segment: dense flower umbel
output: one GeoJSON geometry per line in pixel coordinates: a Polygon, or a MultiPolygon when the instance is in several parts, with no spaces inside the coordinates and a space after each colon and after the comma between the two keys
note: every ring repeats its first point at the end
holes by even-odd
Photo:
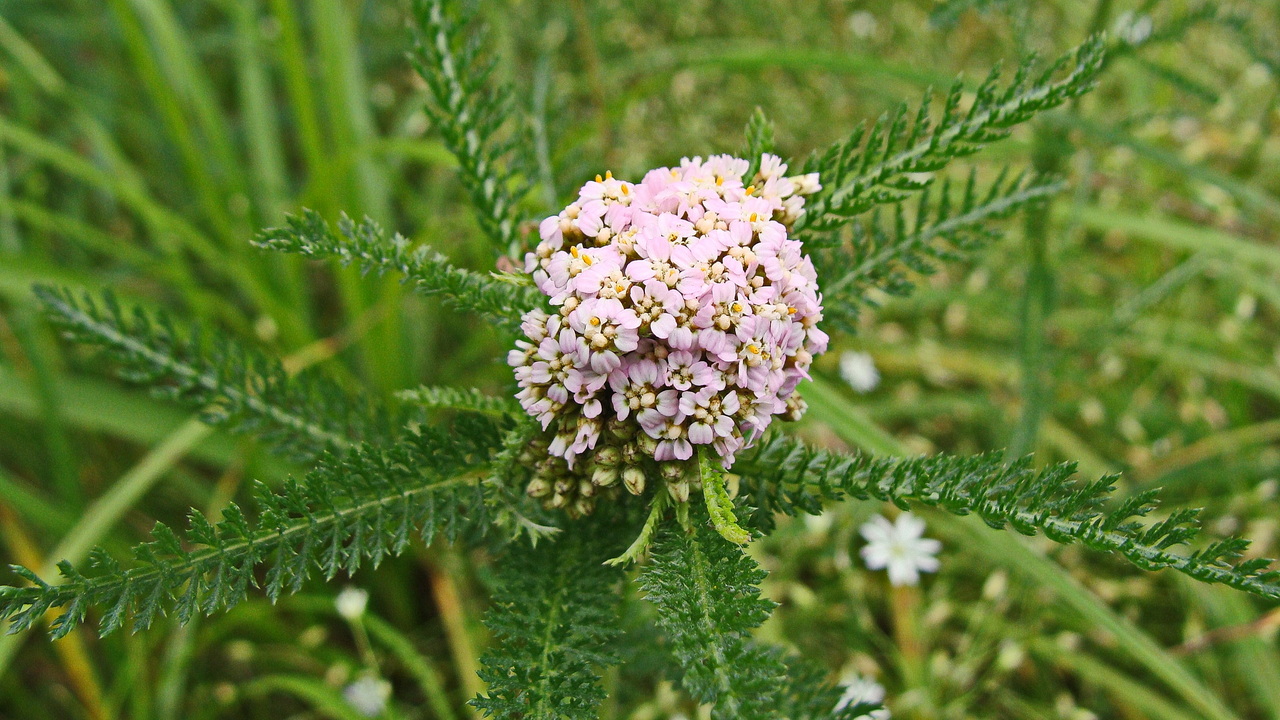
{"type": "Polygon", "coordinates": [[[826,349],[828,338],[817,326],[822,310],[813,265],[787,230],[803,212],[805,196],[821,189],[816,174],[786,177],[787,166],[773,155],[763,155],[759,172],[744,185],[748,161],[725,155],[682,160],[680,167],[652,169],[637,185],[607,175],[581,187],[578,200],[540,224],[541,243],[526,257],[526,269],[557,312],[530,311],[521,325],[525,336],[508,356],[520,386],[519,401],[547,434],[526,453],[535,474],[527,491],[550,507],[564,507],[574,514],[589,512],[599,494],[622,486],[634,494],[643,492],[648,471],[658,470],[673,498],[683,502],[698,483],[695,454],[703,446],[729,468],[736,452],[757,439],[776,415],[795,420],[804,408],[795,390],[815,356],[826,349]]]}

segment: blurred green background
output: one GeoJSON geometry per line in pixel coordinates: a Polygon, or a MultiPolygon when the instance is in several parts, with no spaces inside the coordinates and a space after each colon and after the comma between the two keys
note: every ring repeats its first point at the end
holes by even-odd
{"type": "MultiPolygon", "coordinates": [[[[499,80],[511,83],[533,122],[541,173],[526,214],[535,221],[604,168],[629,179],[686,155],[740,150],[743,124],[757,105],[776,121],[781,151],[798,159],[961,72],[972,82],[1032,51],[1052,58],[1097,30],[1109,30],[1113,52],[1099,89],[977,156],[982,173],[1032,167],[1065,175],[1070,189],[1047,207],[1006,222],[1006,239],[925,279],[911,298],[885,298],[819,362],[803,432],[813,441],[883,453],[1035,451],[1038,463],[1075,459],[1089,476],[1120,471],[1119,496],[1162,485],[1171,508],[1204,507],[1211,532],[1251,537],[1257,554],[1276,555],[1280,466],[1280,161],[1280,3],[1098,2],[659,0],[644,3],[510,0],[480,6],[499,80]],[[843,351],[869,352],[882,380],[865,395],[843,384],[837,367],[843,351]]],[[[39,569],[100,544],[121,558],[159,519],[178,523],[190,506],[215,512],[256,480],[278,484],[293,468],[244,439],[209,430],[180,408],[113,379],[91,355],[61,342],[43,321],[29,291],[33,283],[103,289],[316,368],[375,396],[423,383],[476,385],[502,393],[509,383],[500,333],[383,280],[253,250],[252,233],[302,207],[369,216],[478,270],[493,266],[452,166],[421,108],[425,91],[404,55],[410,46],[403,3],[349,0],[0,0],[0,558],[39,569]]],[[[835,680],[855,673],[884,683],[895,718],[1280,718],[1280,613],[1235,591],[1137,571],[1101,556],[986,531],[973,523],[925,512],[931,535],[944,541],[941,571],[917,588],[895,589],[859,564],[857,526],[881,507],[852,504],[783,528],[752,550],[771,573],[764,592],[783,605],[762,634],[826,664],[835,680]]],[[[0,639],[0,718],[356,718],[341,689],[374,665],[394,686],[388,718],[470,717],[488,578],[484,553],[433,545],[348,580],[372,594],[366,620],[348,625],[334,612],[333,597],[347,579],[279,602],[252,601],[224,616],[100,640],[82,630],[55,644],[33,635],[0,639]]],[[[632,592],[628,662],[609,676],[608,718],[699,717],[661,675],[648,608],[632,592]]]]}

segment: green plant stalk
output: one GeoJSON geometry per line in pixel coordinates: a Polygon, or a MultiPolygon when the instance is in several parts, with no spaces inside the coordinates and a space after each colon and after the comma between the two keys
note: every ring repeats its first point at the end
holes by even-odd
{"type": "MultiPolygon", "coordinates": [[[[170,91],[170,96],[178,106],[189,112],[199,133],[205,156],[204,173],[216,176],[223,193],[247,193],[250,189],[243,170],[243,163],[239,161],[231,128],[204,63],[198,56],[198,50],[178,19],[170,0],[129,0],[134,14],[148,38],[155,64],[170,91]]],[[[248,230],[243,218],[239,224],[241,231],[248,230]]],[[[235,218],[228,212],[228,219],[235,224],[235,218]]]]}
{"type": "Polygon", "coordinates": [[[1145,240],[1174,249],[1196,253],[1203,252],[1242,264],[1259,266],[1273,272],[1280,269],[1280,250],[1270,245],[1254,242],[1215,228],[1202,227],[1154,213],[1141,215],[1114,208],[1105,208],[1095,205],[1071,206],[1062,211],[1084,226],[1095,230],[1121,232],[1135,239],[1145,240]]]}
{"type": "Polygon", "coordinates": [[[311,83],[302,30],[292,0],[268,0],[273,17],[279,24],[278,58],[283,70],[284,85],[297,129],[297,135],[308,177],[307,190],[304,194],[304,202],[327,212],[334,212],[337,208],[322,204],[333,201],[330,191],[331,179],[322,122],[311,83]]]}
{"type": "Polygon", "coordinates": [[[260,0],[234,0],[225,3],[225,9],[231,16],[235,28],[237,77],[240,91],[240,104],[243,110],[247,146],[253,178],[254,200],[260,209],[259,219],[272,224],[280,221],[287,208],[286,199],[288,188],[284,143],[271,92],[269,68],[263,53],[260,26],[260,0]]]}
{"type": "Polygon", "coordinates": [[[124,646],[127,659],[122,669],[113,676],[107,699],[108,712],[112,718],[126,717],[138,720],[145,720],[151,717],[152,690],[146,674],[150,658],[147,638],[137,635],[128,635],[124,640],[124,646]]]}
{"type": "Polygon", "coordinates": [[[76,519],[74,511],[62,507],[43,493],[30,489],[13,478],[0,467],[0,496],[19,516],[36,527],[41,533],[62,534],[72,527],[76,519]]]}
{"type": "Polygon", "coordinates": [[[442,552],[430,552],[424,554],[433,593],[452,655],[454,669],[461,686],[469,698],[484,694],[486,687],[479,675],[479,665],[469,620],[458,586],[451,574],[457,570],[460,564],[459,558],[450,549],[442,552]]]}
{"type": "MultiPolygon", "coordinates": [[[[227,263],[224,253],[203,232],[177,213],[162,206],[143,188],[98,168],[75,153],[0,117],[0,140],[114,196],[136,213],[147,227],[149,233],[165,255],[167,260],[180,270],[182,297],[190,299],[206,298],[208,294],[201,290],[183,250],[187,249],[210,267],[225,271],[230,280],[256,305],[276,318],[287,338],[296,316],[264,287],[248,265],[240,262],[227,263]]],[[[212,309],[196,307],[205,315],[212,309]]]]}
{"type": "MultiPolygon", "coordinates": [[[[1153,145],[1119,129],[1105,126],[1077,113],[1062,113],[1046,116],[1044,122],[1080,131],[1084,136],[1109,146],[1125,146],[1150,162],[1163,166],[1177,175],[1192,178],[1215,186],[1225,191],[1245,205],[1265,213],[1273,218],[1280,218],[1280,200],[1266,190],[1215,170],[1211,167],[1187,162],[1176,154],[1153,145]]],[[[1267,136],[1260,133],[1260,139],[1267,136]]]]}
{"type": "Polygon", "coordinates": [[[622,554],[614,558],[607,560],[604,564],[611,566],[621,566],[635,562],[647,551],[664,516],[670,494],[664,491],[658,491],[654,495],[647,518],[638,536],[622,554]]]}
{"type": "Polygon", "coordinates": [[[419,653],[411,641],[390,623],[374,615],[365,615],[363,620],[371,637],[389,650],[413,677],[426,698],[435,718],[439,720],[456,720],[459,716],[454,709],[440,675],[431,664],[428,658],[419,653]]]}
{"type": "Polygon", "coordinates": [[[858,407],[846,399],[830,384],[815,375],[810,382],[801,383],[799,390],[810,409],[812,416],[831,426],[843,439],[875,455],[896,456],[908,454],[898,440],[878,426],[858,407]]]}
{"type": "Polygon", "coordinates": [[[132,266],[138,270],[147,270],[160,273],[175,283],[179,282],[180,275],[175,268],[156,262],[161,259],[151,252],[123,242],[119,239],[81,220],[50,209],[41,204],[10,197],[0,196],[0,208],[33,229],[53,235],[61,235],[73,240],[80,246],[101,253],[118,261],[132,266]]]}
{"type": "MultiPolygon", "coordinates": [[[[176,406],[136,392],[131,393],[104,381],[65,375],[59,410],[66,422],[80,430],[100,433],[144,445],[155,444],[165,440],[171,428],[181,425],[191,414],[176,406]]],[[[34,420],[40,417],[39,400],[12,368],[0,363],[0,412],[34,420]]],[[[223,432],[214,432],[203,442],[192,449],[192,457],[215,466],[226,466],[238,457],[241,450],[230,436],[223,432]]],[[[271,475],[279,477],[287,474],[291,467],[273,458],[264,470],[271,475]]]]}
{"type": "Polygon", "coordinates": [[[240,693],[247,697],[258,697],[276,693],[291,695],[309,706],[317,715],[337,720],[367,720],[366,716],[359,712],[333,687],[314,677],[303,675],[269,675],[252,680],[240,689],[240,693]]]}
{"type": "Polygon", "coordinates": [[[16,256],[22,252],[23,244],[19,234],[14,211],[11,181],[8,164],[4,147],[0,143],[0,256],[16,256]]]}

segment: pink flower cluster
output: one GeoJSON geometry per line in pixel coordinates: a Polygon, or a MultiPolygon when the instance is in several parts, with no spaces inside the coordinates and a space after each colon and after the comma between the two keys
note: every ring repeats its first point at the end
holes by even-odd
{"type": "MultiPolygon", "coordinates": [[[[814,269],[799,241],[788,237],[788,227],[803,211],[804,197],[820,189],[816,175],[785,177],[786,167],[776,156],[763,155],[760,171],[744,185],[749,162],[725,155],[682,160],[680,167],[652,169],[635,185],[607,175],[581,187],[578,200],[540,224],[541,243],[526,257],[526,269],[557,312],[531,311],[521,325],[525,336],[508,356],[520,387],[518,399],[549,435],[548,450],[572,471],[584,455],[593,460],[590,476],[594,485],[607,487],[620,476],[633,493],[643,488],[642,475],[622,471],[645,462],[690,461],[698,446],[708,447],[729,468],[737,451],[754,441],[777,415],[797,415],[803,408],[794,392],[816,354],[825,351],[829,339],[817,326],[822,310],[814,269]],[[602,443],[619,451],[602,452],[602,443]]],[[[533,495],[556,496],[552,483],[529,488],[533,495]]]]}

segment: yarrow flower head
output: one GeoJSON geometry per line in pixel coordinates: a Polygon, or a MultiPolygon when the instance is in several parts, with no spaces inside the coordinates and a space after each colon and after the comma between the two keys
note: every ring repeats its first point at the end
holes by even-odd
{"type": "Polygon", "coordinates": [[[523,459],[534,472],[527,491],[550,508],[562,507],[575,515],[590,512],[599,496],[624,488],[639,496],[648,477],[661,476],[673,498],[683,501],[698,484],[696,453],[711,452],[728,469],[736,453],[759,437],[775,417],[796,420],[805,408],[795,391],[814,358],[826,349],[829,337],[817,327],[823,313],[813,265],[788,230],[804,211],[805,197],[821,189],[817,175],[786,176],[787,165],[774,155],[763,155],[758,173],[747,179],[748,161],[722,155],[682,160],[679,167],[652,169],[638,184],[600,175],[580,189],[577,201],[539,224],[540,243],[526,258],[526,268],[554,311],[533,310],[523,317],[523,337],[508,356],[520,388],[517,398],[544,431],[523,459]]]}

